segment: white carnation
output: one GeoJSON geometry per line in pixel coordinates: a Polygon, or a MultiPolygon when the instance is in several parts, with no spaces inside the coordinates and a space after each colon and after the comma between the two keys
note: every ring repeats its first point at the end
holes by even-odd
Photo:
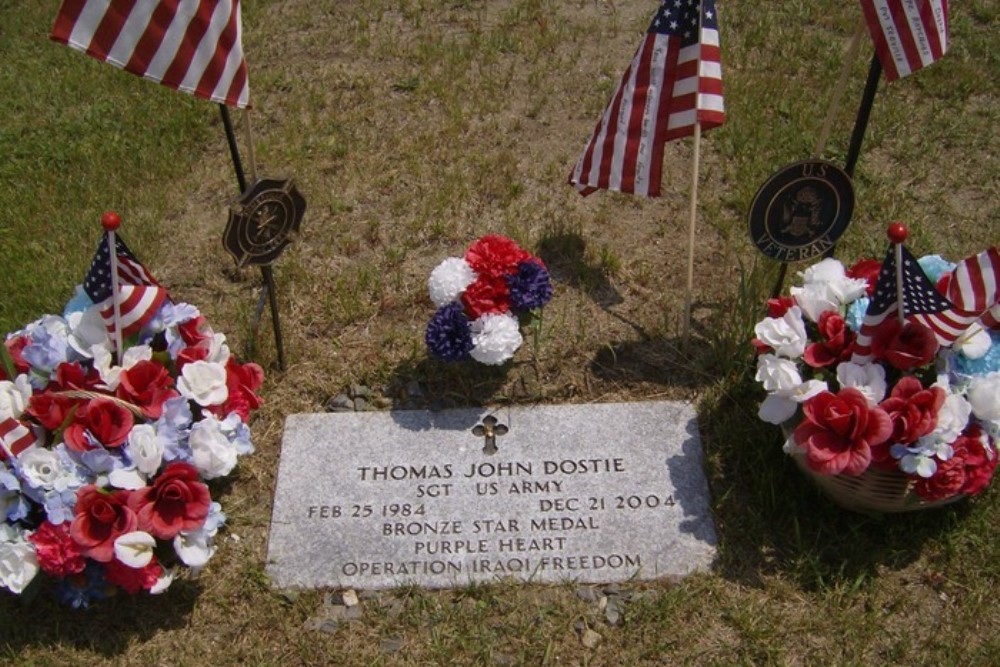
{"type": "Polygon", "coordinates": [[[472,336],[473,348],[470,354],[475,360],[488,365],[500,365],[512,358],[514,354],[523,342],[517,319],[508,314],[491,314],[483,315],[471,323],[470,328],[472,336]]]}
{"type": "Polygon", "coordinates": [[[755,327],[755,336],[774,350],[776,354],[792,359],[800,358],[805,350],[807,339],[805,324],[802,318],[802,310],[797,306],[793,306],[786,311],[782,317],[778,318],[769,317],[757,323],[755,327]]]}
{"type": "Polygon", "coordinates": [[[440,308],[457,299],[471,283],[475,281],[477,277],[470,265],[462,258],[451,257],[444,260],[432,271],[428,280],[428,286],[430,297],[436,306],[440,308]]]}

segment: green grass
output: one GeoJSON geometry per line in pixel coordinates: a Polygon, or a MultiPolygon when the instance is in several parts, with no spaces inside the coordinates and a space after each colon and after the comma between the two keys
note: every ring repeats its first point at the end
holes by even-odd
{"type": "MultiPolygon", "coordinates": [[[[28,604],[0,594],[0,664],[102,664],[586,665],[981,665],[995,661],[1000,637],[998,489],[964,506],[894,517],[848,514],[825,499],[780,451],[781,433],[755,418],[760,397],[746,343],[778,268],[757,254],[746,236],[746,212],[759,185],[778,168],[812,154],[858,14],[855,4],[838,2],[726,3],[720,8],[727,123],[703,136],[692,341],[681,340],[686,258],[690,140],[667,145],[663,197],[655,201],[599,192],[583,200],[564,181],[648,24],[652,3],[639,1],[489,0],[246,1],[243,13],[260,173],[294,177],[309,203],[301,235],[275,265],[289,369],[278,373],[268,319],[251,331],[260,280],[255,269],[236,270],[219,243],[235,185],[217,108],[98,63],[46,39],[58,2],[22,3],[0,0],[0,261],[0,325],[7,332],[62,306],[87,269],[106,208],[122,213],[128,243],[177,298],[197,304],[235,350],[249,350],[269,370],[264,406],[252,424],[257,452],[245,461],[225,494],[228,529],[203,577],[179,580],[163,598],[119,598],[77,614],[42,596],[28,604]],[[720,545],[713,571],[685,579],[628,585],[622,623],[612,627],[569,586],[497,584],[452,591],[404,589],[364,602],[364,616],[328,634],[306,628],[324,606],[321,590],[289,595],[271,589],[263,567],[282,423],[287,413],[321,411],[328,398],[360,381],[390,393],[416,379],[438,405],[676,399],[696,400],[720,545]],[[424,281],[434,265],[485,233],[506,233],[544,258],[556,279],[556,297],[511,368],[498,370],[445,365],[426,359],[422,331],[431,310],[424,281]],[[593,651],[579,642],[583,626],[604,637],[593,651]]],[[[857,212],[837,251],[846,260],[884,254],[886,223],[899,217],[911,226],[911,250],[959,258],[997,242],[1000,12],[993,2],[952,3],[952,50],[940,64],[879,90],[855,179],[857,212]]],[[[843,162],[871,54],[866,37],[837,112],[825,156],[843,162]]]]}

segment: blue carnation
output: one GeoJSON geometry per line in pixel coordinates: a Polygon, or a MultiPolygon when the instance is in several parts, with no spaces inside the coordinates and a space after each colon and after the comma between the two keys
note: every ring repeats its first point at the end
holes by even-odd
{"type": "Polygon", "coordinates": [[[937,283],[941,276],[954,270],[956,264],[948,261],[937,255],[928,255],[919,259],[918,263],[932,283],[937,283]]]}
{"type": "Polygon", "coordinates": [[[845,321],[850,330],[856,333],[860,330],[868,308],[870,300],[867,296],[863,296],[852,302],[847,308],[845,316],[845,321]]]}
{"type": "Polygon", "coordinates": [[[1000,371],[1000,333],[992,331],[988,331],[993,344],[985,355],[977,359],[969,359],[965,355],[960,353],[953,356],[954,370],[961,374],[970,376],[979,375],[985,375],[992,372],[1000,371]]]}
{"type": "Polygon", "coordinates": [[[516,273],[506,276],[512,309],[517,312],[532,310],[540,308],[550,301],[553,293],[549,273],[545,267],[533,261],[524,261],[518,264],[516,273]]]}
{"type": "Polygon", "coordinates": [[[55,593],[59,601],[76,609],[87,608],[92,601],[106,599],[113,588],[105,581],[103,566],[90,560],[81,576],[73,576],[65,578],[59,581],[55,593]]]}
{"type": "Polygon", "coordinates": [[[468,319],[464,314],[462,305],[458,302],[452,302],[436,311],[428,323],[425,338],[426,344],[431,355],[445,361],[461,361],[469,358],[473,345],[468,319]]]}

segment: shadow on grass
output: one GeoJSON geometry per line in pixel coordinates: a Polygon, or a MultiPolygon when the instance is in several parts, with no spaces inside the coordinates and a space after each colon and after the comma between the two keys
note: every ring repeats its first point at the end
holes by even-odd
{"type": "Polygon", "coordinates": [[[936,509],[885,515],[856,513],[841,508],[822,494],[781,449],[783,438],[778,428],[764,423],[755,417],[759,395],[750,377],[724,395],[703,401],[699,415],[720,542],[716,571],[725,578],[759,588],[766,576],[781,575],[807,590],[841,586],[855,586],[878,575],[880,571],[902,569],[919,559],[925,544],[939,540],[964,521],[972,509],[967,503],[936,509]]]}
{"type": "Polygon", "coordinates": [[[496,406],[512,403],[512,397],[502,390],[506,387],[510,388],[515,381],[511,369],[514,364],[527,362],[510,362],[498,367],[481,364],[471,360],[462,362],[445,362],[430,358],[423,358],[416,362],[412,359],[404,361],[392,371],[389,387],[393,397],[393,410],[421,410],[440,411],[445,409],[496,406]]]}
{"type": "Polygon", "coordinates": [[[0,638],[0,654],[16,655],[28,647],[47,647],[68,646],[97,653],[105,657],[115,657],[136,642],[146,641],[162,631],[183,628],[190,624],[190,616],[202,591],[199,582],[176,580],[165,593],[154,597],[144,593],[133,596],[123,593],[91,604],[89,608],[78,610],[58,602],[49,584],[43,584],[33,598],[24,599],[10,595],[0,595],[0,623],[4,627],[0,638]]]}
{"type": "Polygon", "coordinates": [[[605,272],[599,267],[591,265],[586,258],[586,242],[579,233],[559,229],[546,234],[538,244],[537,254],[545,263],[553,279],[581,290],[604,309],[622,302],[623,298],[610,282],[605,272]]]}

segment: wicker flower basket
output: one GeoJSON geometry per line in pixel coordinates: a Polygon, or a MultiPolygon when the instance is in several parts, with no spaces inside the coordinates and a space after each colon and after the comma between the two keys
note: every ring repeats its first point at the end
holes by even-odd
{"type": "Polygon", "coordinates": [[[912,490],[912,480],[900,471],[885,471],[872,468],[857,476],[843,475],[820,475],[808,468],[801,455],[792,455],[801,470],[832,500],[845,509],[863,513],[897,513],[928,509],[951,504],[965,498],[964,493],[940,500],[930,501],[923,499],[912,490]]]}

